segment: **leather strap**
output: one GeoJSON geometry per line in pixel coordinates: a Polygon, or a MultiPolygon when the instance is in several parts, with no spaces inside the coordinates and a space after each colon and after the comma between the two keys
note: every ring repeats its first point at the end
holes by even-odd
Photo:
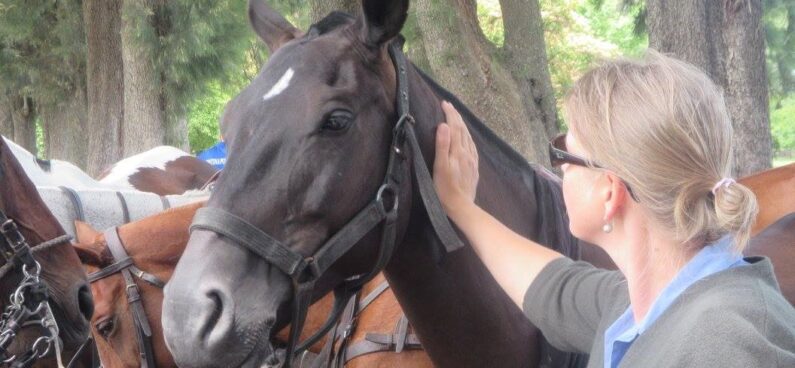
{"type": "Polygon", "coordinates": [[[385,291],[389,289],[389,285],[387,281],[384,281],[374,289],[366,296],[360,301],[358,308],[359,311],[363,311],[376,299],[385,291]]]}
{"type": "Polygon", "coordinates": [[[303,257],[283,246],[277,241],[261,230],[239,217],[223,210],[211,207],[204,207],[197,210],[189,231],[197,229],[209,230],[223,235],[244,246],[273,265],[292,278],[296,276],[307,267],[303,257]]]}
{"type": "MultiPolygon", "coordinates": [[[[408,143],[411,151],[413,170],[423,203],[425,207],[432,225],[438,237],[447,252],[452,252],[464,246],[453,229],[442,207],[437,194],[433,186],[433,181],[423,156],[413,126],[415,121],[411,118],[405,130],[408,143]]],[[[407,60],[402,51],[402,43],[392,42],[389,48],[390,54],[397,70],[398,82],[398,107],[400,116],[410,116],[407,68],[407,60]]]]}
{"type": "MultiPolygon", "coordinates": [[[[128,302],[131,308],[136,331],[142,368],[155,368],[153,348],[151,343],[152,333],[147,317],[144,310],[138,286],[135,282],[132,274],[128,268],[125,268],[120,270],[126,284],[125,288],[127,296],[128,302]]],[[[106,230],[104,234],[110,251],[114,258],[119,259],[129,258],[125,250],[119,237],[117,227],[106,230]]]]}
{"type": "Polygon", "coordinates": [[[89,284],[115,274],[126,268],[127,268],[133,265],[133,261],[131,257],[126,257],[114,263],[88,275],[89,284]]]}
{"type": "Polygon", "coordinates": [[[167,197],[165,196],[160,196],[160,198],[162,205],[164,211],[170,209],[171,207],[170,203],[167,197]]]}
{"type": "Polygon", "coordinates": [[[130,222],[130,215],[128,206],[125,198],[121,192],[117,191],[116,190],[116,195],[120,202],[122,210],[123,216],[123,223],[126,224],[130,222]]]}
{"type": "Polygon", "coordinates": [[[84,222],[86,221],[85,213],[84,210],[83,205],[78,193],[74,189],[64,186],[59,186],[58,188],[67,195],[73,206],[77,220],[84,222]]]}

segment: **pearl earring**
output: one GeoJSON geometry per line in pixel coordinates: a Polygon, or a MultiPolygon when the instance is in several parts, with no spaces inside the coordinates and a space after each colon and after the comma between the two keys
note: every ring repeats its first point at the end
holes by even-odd
{"type": "Polygon", "coordinates": [[[603,232],[605,233],[609,233],[612,231],[613,227],[612,223],[605,223],[602,228],[603,232]]]}

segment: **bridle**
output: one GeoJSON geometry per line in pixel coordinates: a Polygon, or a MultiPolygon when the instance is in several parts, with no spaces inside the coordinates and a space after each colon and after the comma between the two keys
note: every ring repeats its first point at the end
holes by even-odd
{"type": "Polygon", "coordinates": [[[144,310],[139,288],[135,281],[134,276],[162,290],[166,283],[154,275],[141,270],[135,266],[132,259],[127,253],[118,234],[118,229],[114,227],[105,231],[104,235],[109,249],[113,258],[114,263],[88,276],[88,281],[92,283],[120,272],[124,279],[127,300],[131,307],[139,349],[141,368],[156,368],[152,344],[152,331],[144,310]]]}
{"type": "Polygon", "coordinates": [[[42,243],[35,247],[31,248],[13,220],[7,217],[4,212],[0,211],[0,253],[5,261],[0,270],[0,278],[4,276],[13,269],[18,270],[24,276],[10,297],[10,303],[5,309],[0,319],[0,361],[5,365],[16,368],[27,367],[31,366],[36,360],[44,357],[54,348],[59,367],[62,367],[61,355],[62,349],[59,337],[59,329],[50,306],[47,286],[40,278],[41,266],[33,257],[33,252],[40,252],[57,245],[68,243],[71,237],[67,235],[63,235],[42,243]],[[21,329],[30,326],[40,326],[46,331],[43,335],[36,339],[28,351],[19,356],[11,354],[8,349],[21,329]]]}
{"type": "MultiPolygon", "coordinates": [[[[126,271],[161,289],[164,287],[165,283],[156,277],[137,268],[127,254],[118,236],[117,227],[107,230],[104,234],[115,263],[88,276],[90,283],[120,272],[124,275],[126,271]]],[[[141,367],[154,368],[154,357],[151,342],[152,333],[147,319],[144,313],[138,289],[131,277],[124,276],[126,284],[126,290],[128,301],[132,306],[133,316],[141,358],[141,367]]],[[[73,206],[75,218],[82,222],[86,222],[85,210],[79,194],[76,190],[65,186],[58,187],[67,197],[73,206]]],[[[129,223],[131,219],[128,203],[122,192],[116,190],[115,194],[119,201],[122,210],[123,224],[129,223]]],[[[82,353],[88,350],[94,340],[89,336],[80,347],[66,368],[70,368],[77,363],[82,353]]],[[[164,210],[171,208],[171,204],[166,196],[159,196],[164,210]]],[[[90,348],[91,353],[96,355],[96,348],[90,348]]]]}
{"type": "Polygon", "coordinates": [[[211,231],[225,236],[256,254],[280,270],[292,280],[293,292],[292,324],[284,367],[289,368],[296,356],[319,340],[338,320],[348,300],[366,283],[381,271],[389,262],[395,246],[397,234],[398,205],[400,197],[399,184],[405,180],[412,180],[406,170],[410,170],[404,148],[408,145],[412,161],[413,172],[430,221],[447,252],[451,252],[463,246],[449,222],[434,189],[431,175],[424,161],[414,129],[415,121],[410,113],[407,60],[402,51],[402,42],[396,41],[389,44],[389,52],[396,69],[397,81],[397,109],[400,114],[392,133],[392,139],[385,177],[374,199],[341,229],[323,244],[314,255],[306,258],[301,254],[289,248],[247,221],[222,209],[210,207],[205,207],[198,210],[191,226],[191,231],[198,229],[211,231]],[[328,319],[318,331],[299,345],[299,339],[317,280],[341,257],[345,254],[367,234],[383,222],[381,243],[377,260],[370,272],[347,279],[334,289],[334,304],[328,319]]]}
{"type": "Polygon", "coordinates": [[[389,283],[385,280],[364,297],[361,290],[348,301],[339,321],[328,333],[325,344],[319,353],[313,353],[307,349],[297,356],[293,364],[298,368],[317,368],[321,367],[336,368],[343,368],[352,360],[371,354],[389,352],[400,353],[407,350],[419,350],[423,349],[418,337],[410,331],[409,323],[404,313],[398,321],[392,333],[378,333],[366,332],[363,340],[353,341],[353,335],[358,327],[358,321],[361,315],[366,309],[370,305],[389,288],[389,283]]]}

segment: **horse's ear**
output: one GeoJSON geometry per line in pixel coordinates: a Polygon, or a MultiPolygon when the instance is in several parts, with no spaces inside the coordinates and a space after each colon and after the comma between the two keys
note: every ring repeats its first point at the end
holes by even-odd
{"type": "Polygon", "coordinates": [[[372,46],[380,46],[393,38],[399,34],[407,18],[409,4],[409,0],[362,0],[362,12],[364,19],[362,30],[362,38],[365,44],[372,46]]]}
{"type": "Polygon", "coordinates": [[[93,241],[83,243],[79,242],[72,244],[73,248],[77,254],[82,264],[103,268],[105,265],[102,254],[103,246],[101,243],[93,241]]]}
{"type": "Polygon", "coordinates": [[[80,221],[75,221],[76,235],[76,241],[79,243],[92,243],[96,241],[96,239],[101,233],[93,228],[92,226],[84,222],[80,221]]]}
{"type": "Polygon", "coordinates": [[[249,0],[248,13],[250,22],[253,28],[258,35],[267,45],[271,54],[284,44],[294,39],[302,36],[302,32],[296,28],[280,14],[269,6],[262,0],[249,0]]]}

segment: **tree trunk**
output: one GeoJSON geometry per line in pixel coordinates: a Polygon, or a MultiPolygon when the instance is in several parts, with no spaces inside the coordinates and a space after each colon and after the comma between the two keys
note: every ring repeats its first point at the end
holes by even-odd
{"type": "Polygon", "coordinates": [[[35,117],[36,119],[36,107],[31,97],[22,96],[13,96],[11,99],[11,107],[12,105],[11,115],[14,129],[14,133],[11,139],[16,143],[35,155],[37,154],[35,117]]]}
{"type": "Polygon", "coordinates": [[[143,44],[136,36],[139,28],[147,28],[150,32],[155,33],[150,17],[142,18],[138,15],[147,11],[154,12],[153,6],[149,0],[125,0],[122,7],[121,28],[122,54],[124,65],[124,119],[122,131],[123,156],[128,157],[150,149],[163,144],[165,135],[165,120],[164,105],[161,101],[160,75],[154,63],[156,57],[153,46],[143,44]]]}
{"type": "Polygon", "coordinates": [[[87,171],[89,175],[96,176],[105,168],[119,160],[123,151],[120,133],[124,115],[124,80],[120,30],[121,26],[121,0],[84,0],[83,10],[87,42],[87,85],[88,115],[86,131],[88,135],[87,171]]]}
{"type": "Polygon", "coordinates": [[[1,135],[10,139],[13,139],[14,133],[14,129],[11,111],[12,111],[10,102],[7,95],[4,93],[0,92],[0,135],[1,135]]]}
{"type": "Polygon", "coordinates": [[[310,2],[311,22],[314,23],[322,19],[331,12],[336,10],[346,12],[357,16],[360,12],[360,1],[356,0],[311,0],[310,2]]]}
{"type": "MultiPolygon", "coordinates": [[[[527,159],[532,162],[548,165],[546,146],[548,139],[547,130],[535,103],[525,104],[522,86],[514,79],[511,71],[503,63],[498,49],[485,38],[478,24],[476,2],[472,0],[422,0],[414,3],[426,53],[432,71],[441,84],[453,92],[492,129],[527,159]]],[[[544,44],[533,45],[533,51],[543,50],[544,44]]],[[[513,51],[518,52],[520,48],[514,46],[513,51]]],[[[517,35],[516,39],[517,45],[521,37],[517,35]]],[[[534,75],[528,71],[527,77],[534,75]]],[[[547,98],[554,99],[551,93],[547,98]]],[[[550,77],[546,74],[547,84],[550,77]]]]}
{"type": "Polygon", "coordinates": [[[72,163],[85,170],[88,151],[88,137],[86,131],[87,104],[84,86],[78,86],[66,100],[55,106],[40,106],[40,114],[44,130],[46,157],[52,159],[64,160],[72,163]]]}
{"type": "Polygon", "coordinates": [[[761,22],[761,0],[692,1],[688,0],[648,0],[647,5],[648,14],[647,19],[650,46],[662,52],[669,53],[702,69],[718,84],[723,87],[727,105],[734,127],[734,158],[733,175],[742,176],[771,167],[772,149],[769,122],[767,80],[765,58],[764,33],[761,22]]]}
{"type": "Polygon", "coordinates": [[[164,144],[178,148],[190,153],[190,147],[188,139],[188,123],[186,115],[183,114],[175,117],[169,117],[167,120],[164,144]]]}
{"type": "Polygon", "coordinates": [[[413,64],[431,77],[436,78],[433,73],[424,45],[422,31],[419,26],[418,22],[416,6],[410,6],[407,20],[401,32],[401,33],[405,38],[405,46],[404,48],[406,55],[413,64]]]}
{"type": "Polygon", "coordinates": [[[770,128],[765,50],[765,37],[762,22],[762,7],[761,0],[725,0],[725,12],[724,39],[727,46],[727,60],[726,65],[727,83],[725,87],[727,105],[733,122],[735,134],[734,145],[734,173],[738,178],[772,167],[772,140],[770,128]]]}
{"type": "Polygon", "coordinates": [[[784,48],[782,48],[786,51],[779,54],[778,65],[778,71],[780,76],[783,95],[787,95],[795,91],[795,77],[793,77],[793,67],[795,67],[795,2],[790,2],[787,8],[788,16],[787,36],[784,48]],[[789,53],[785,52],[789,49],[789,53]]]}
{"type": "Polygon", "coordinates": [[[523,0],[500,0],[501,4],[505,34],[504,50],[506,55],[506,66],[511,72],[519,88],[526,111],[530,120],[539,120],[543,123],[548,139],[552,138],[559,133],[557,114],[557,109],[552,86],[544,37],[543,23],[538,2],[523,0]]]}
{"type": "Polygon", "coordinates": [[[725,86],[725,46],[721,33],[721,25],[723,21],[723,9],[721,1],[663,0],[647,0],[647,16],[646,20],[649,33],[649,47],[661,52],[673,54],[678,58],[696,66],[708,74],[712,80],[721,86],[725,86]]]}

